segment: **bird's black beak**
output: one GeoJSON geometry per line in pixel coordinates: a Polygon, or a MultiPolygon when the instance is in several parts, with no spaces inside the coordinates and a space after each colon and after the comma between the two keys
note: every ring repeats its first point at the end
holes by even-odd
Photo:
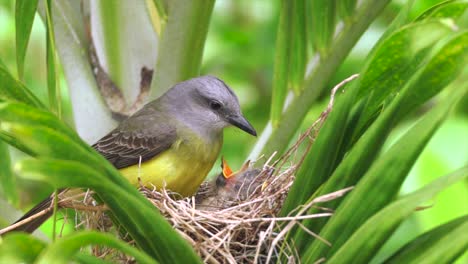
{"type": "Polygon", "coordinates": [[[253,127],[242,115],[231,115],[227,117],[228,122],[233,125],[254,136],[257,136],[256,130],[253,127]]]}

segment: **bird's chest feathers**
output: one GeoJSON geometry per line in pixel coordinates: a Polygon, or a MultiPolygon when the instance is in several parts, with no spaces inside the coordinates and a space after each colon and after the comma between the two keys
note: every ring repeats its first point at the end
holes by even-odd
{"type": "Polygon", "coordinates": [[[195,193],[201,183],[205,178],[215,162],[221,148],[222,140],[221,136],[209,141],[203,139],[196,134],[190,134],[186,135],[180,135],[170,148],[147,162],[144,163],[140,166],[132,166],[132,169],[127,168],[120,171],[134,184],[138,184],[138,178],[140,178],[142,184],[148,186],[165,187],[170,190],[177,192],[185,196],[191,195],[195,193]]]}
{"type": "Polygon", "coordinates": [[[220,150],[222,143],[222,137],[217,138],[214,140],[205,140],[193,134],[183,136],[174,143],[171,148],[172,150],[193,163],[213,163],[217,156],[220,150]]]}

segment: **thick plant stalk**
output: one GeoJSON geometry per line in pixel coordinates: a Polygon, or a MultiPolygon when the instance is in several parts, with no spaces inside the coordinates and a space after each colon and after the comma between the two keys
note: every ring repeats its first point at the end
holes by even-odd
{"type": "Polygon", "coordinates": [[[199,74],[202,56],[210,19],[214,4],[214,0],[195,0],[191,1],[179,0],[172,0],[167,2],[167,22],[161,33],[157,61],[151,89],[151,98],[157,97],[163,93],[177,82],[197,76],[199,74]]]}

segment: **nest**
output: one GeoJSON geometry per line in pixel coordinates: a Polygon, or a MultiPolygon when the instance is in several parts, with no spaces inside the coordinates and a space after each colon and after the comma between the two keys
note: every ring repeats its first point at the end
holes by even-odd
{"type": "MultiPolygon", "coordinates": [[[[189,242],[205,263],[270,263],[276,261],[291,263],[301,262],[293,245],[287,238],[287,234],[294,228],[301,228],[309,234],[325,243],[331,245],[328,241],[324,240],[301,224],[302,220],[315,218],[328,217],[332,215],[332,211],[316,205],[341,197],[352,188],[348,188],[316,198],[297,209],[284,218],[280,216],[281,209],[294,179],[295,171],[301,164],[305,155],[311,146],[332,107],[335,93],[340,86],[357,76],[349,78],[333,89],[329,105],[319,118],[297,141],[282,157],[270,165],[274,155],[259,169],[248,168],[237,175],[235,181],[230,182],[221,175],[214,180],[203,184],[195,196],[188,198],[182,198],[164,189],[140,187],[140,192],[155,205],[171,224],[177,232],[189,242]],[[313,207],[322,209],[321,213],[306,214],[313,207]],[[307,141],[306,148],[298,155],[299,146],[303,145],[307,141]]],[[[89,228],[102,230],[108,232],[112,227],[112,223],[101,209],[90,213],[84,213],[81,224],[89,228]]],[[[132,262],[132,260],[109,249],[95,248],[94,253],[99,256],[111,255],[113,259],[123,262],[132,262]]],[[[92,205],[89,201],[85,200],[85,204],[92,205]]]]}
{"type": "MultiPolygon", "coordinates": [[[[280,218],[279,214],[289,189],[293,182],[295,167],[289,168],[276,176],[271,166],[266,166],[261,170],[249,170],[248,173],[256,174],[255,181],[246,180],[234,188],[237,193],[234,197],[230,189],[227,193],[211,195],[213,182],[203,183],[197,195],[190,198],[177,199],[174,194],[164,189],[160,190],[141,187],[140,191],[155,205],[177,231],[183,237],[190,243],[205,263],[270,263],[276,260],[286,260],[290,263],[299,263],[298,257],[293,245],[286,239],[286,235],[293,227],[306,228],[301,224],[301,220],[324,217],[328,217],[333,214],[328,211],[315,214],[305,214],[310,208],[322,203],[341,197],[349,188],[316,198],[296,211],[293,215],[280,218]],[[213,202],[212,197],[222,198],[213,202]]],[[[112,230],[112,223],[103,210],[81,211],[83,221],[78,225],[107,232],[112,230]]],[[[132,259],[118,253],[113,250],[100,247],[94,247],[94,254],[101,257],[106,256],[123,263],[131,263],[132,259]]],[[[306,230],[311,235],[321,240],[325,243],[330,244],[310,231],[306,230]]],[[[84,203],[91,207],[94,202],[88,198],[84,203]]]]}

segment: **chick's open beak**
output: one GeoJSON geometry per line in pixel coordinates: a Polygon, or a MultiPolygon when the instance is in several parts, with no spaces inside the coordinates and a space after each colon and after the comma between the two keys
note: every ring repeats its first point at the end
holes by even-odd
{"type": "Polygon", "coordinates": [[[228,122],[233,125],[254,136],[257,136],[256,130],[253,127],[242,115],[231,115],[227,117],[228,122]]]}

